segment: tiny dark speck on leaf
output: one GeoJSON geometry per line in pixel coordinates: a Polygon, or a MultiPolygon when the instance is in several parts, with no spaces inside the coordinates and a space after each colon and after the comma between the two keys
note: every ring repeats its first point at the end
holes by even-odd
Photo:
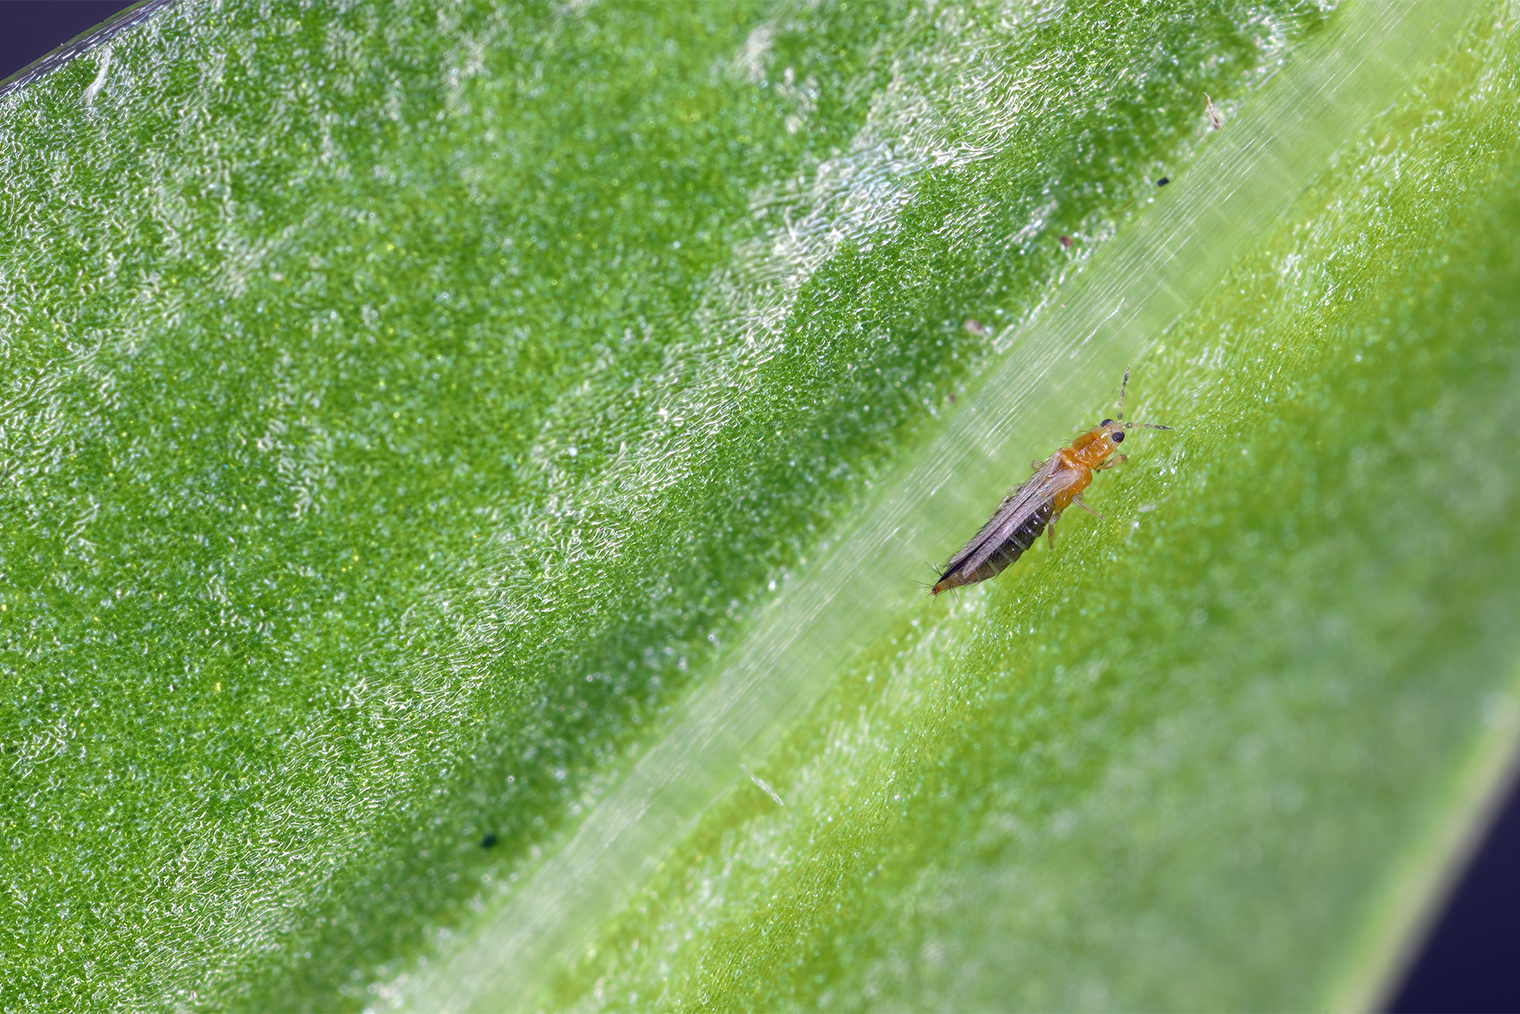
{"type": "Polygon", "coordinates": [[[498,840],[497,836],[493,831],[485,834],[480,843],[480,848],[488,849],[494,846],[498,840]]]}
{"type": "Polygon", "coordinates": [[[1170,181],[1168,177],[1162,177],[1157,180],[1157,186],[1163,186],[1167,185],[1170,181]]]}

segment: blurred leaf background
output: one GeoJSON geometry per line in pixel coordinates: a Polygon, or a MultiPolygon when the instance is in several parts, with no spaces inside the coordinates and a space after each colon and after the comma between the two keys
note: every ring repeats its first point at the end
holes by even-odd
{"type": "MultiPolygon", "coordinates": [[[[1230,120],[1347,14],[1304,4],[379,5],[347,7],[181,3],[0,102],[0,278],[1,648],[6,1005],[295,1010],[428,1002],[429,975],[509,904],[770,610],[808,584],[822,552],[971,401],[997,403],[979,380],[1157,200],[1186,200],[1187,167],[1211,141],[1204,91],[1230,120]]],[[[1506,7],[1483,8],[1438,67],[1354,136],[1302,194],[1262,194],[1280,219],[1245,258],[1191,262],[1210,292],[1135,362],[1134,409],[1179,430],[1147,434],[1089,498],[1107,518],[1067,517],[1055,553],[1038,550],[997,582],[891,616],[850,665],[816,672],[822,695],[754,776],[745,777],[665,848],[654,876],[584,929],[590,947],[504,993],[561,1008],[1297,1008],[1369,1001],[1432,865],[1515,733],[1519,370],[1516,28],[1506,7]]],[[[1105,399],[1036,423],[1055,441],[1111,411],[1105,399]]]]}

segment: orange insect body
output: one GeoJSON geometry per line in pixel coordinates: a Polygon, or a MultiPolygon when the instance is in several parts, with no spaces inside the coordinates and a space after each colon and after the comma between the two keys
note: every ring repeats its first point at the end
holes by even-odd
{"type": "Polygon", "coordinates": [[[1091,484],[1093,470],[1109,467],[1103,463],[1114,451],[1116,444],[1113,434],[1123,432],[1122,425],[1106,422],[1079,437],[1056,453],[1061,460],[1059,468],[1074,473],[1065,487],[1056,493],[1053,499],[1053,510],[1057,515],[1091,484]]]}
{"type": "Polygon", "coordinates": [[[1035,475],[1010,493],[984,527],[947,563],[931,593],[937,596],[942,591],[992,578],[1018,559],[1044,531],[1048,531],[1053,545],[1054,527],[1062,512],[1074,502],[1086,508],[1080,496],[1092,481],[1094,471],[1103,470],[1125,460],[1123,455],[1110,459],[1129,428],[1137,426],[1163,430],[1171,428],[1152,424],[1122,422],[1123,386],[1117,420],[1105,420],[1044,461],[1034,463],[1035,475]]]}

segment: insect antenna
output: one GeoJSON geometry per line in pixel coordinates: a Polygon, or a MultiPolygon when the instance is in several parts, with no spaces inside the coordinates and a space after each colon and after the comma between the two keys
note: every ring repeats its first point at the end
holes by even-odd
{"type": "MultiPolygon", "coordinates": [[[[1130,369],[1126,368],[1121,388],[1121,394],[1116,420],[1123,423],[1123,406],[1125,394],[1130,373],[1130,369]]],[[[1123,427],[1125,430],[1136,427],[1160,430],[1172,430],[1172,427],[1163,425],[1138,422],[1125,423],[1123,427]]]]}

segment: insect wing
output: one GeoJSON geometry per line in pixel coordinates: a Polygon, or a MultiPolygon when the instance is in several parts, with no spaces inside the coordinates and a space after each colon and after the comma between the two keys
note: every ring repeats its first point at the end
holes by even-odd
{"type": "Polygon", "coordinates": [[[1059,455],[1054,455],[1029,479],[1010,494],[986,524],[946,565],[945,576],[958,572],[971,573],[987,561],[998,548],[1025,522],[1074,480],[1074,473],[1059,467],[1059,455]]]}

